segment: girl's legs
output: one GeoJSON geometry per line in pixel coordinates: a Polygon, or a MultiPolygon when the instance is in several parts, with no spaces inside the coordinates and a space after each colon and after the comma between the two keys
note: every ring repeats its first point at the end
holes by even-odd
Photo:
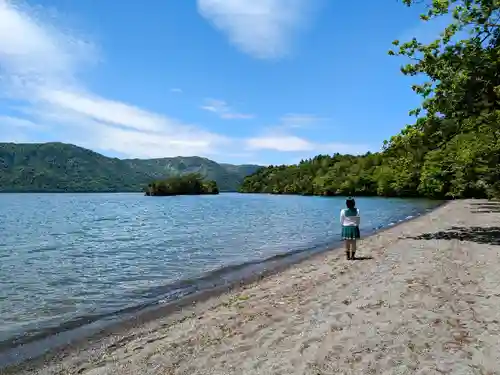
{"type": "Polygon", "coordinates": [[[345,240],[346,252],[346,256],[348,260],[350,260],[354,259],[354,255],[356,250],[356,240],[352,239],[347,239],[349,240],[345,240]]]}
{"type": "Polygon", "coordinates": [[[345,246],[346,256],[347,260],[350,260],[351,258],[350,253],[350,249],[351,245],[350,244],[351,240],[345,240],[344,243],[345,241],[345,246]]]}

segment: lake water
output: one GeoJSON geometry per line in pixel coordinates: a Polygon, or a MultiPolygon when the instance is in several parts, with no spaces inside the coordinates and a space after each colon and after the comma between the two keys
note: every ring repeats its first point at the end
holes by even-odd
{"type": "MultiPolygon", "coordinates": [[[[258,270],[263,260],[289,253],[307,255],[340,241],[339,211],[344,205],[344,198],[225,194],[215,196],[145,197],[140,194],[0,194],[0,353],[17,345],[114,316],[153,304],[164,303],[204,288],[238,277],[249,269],[258,270]]],[[[437,203],[424,200],[358,198],[357,204],[362,214],[361,232],[366,234],[431,209],[437,203]]]]}

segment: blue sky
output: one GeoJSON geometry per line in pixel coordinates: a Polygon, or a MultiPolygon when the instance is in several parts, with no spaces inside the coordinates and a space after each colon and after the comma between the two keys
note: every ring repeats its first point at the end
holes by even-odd
{"type": "Polygon", "coordinates": [[[77,144],[111,156],[139,158],[200,155],[222,162],[272,164],[291,163],[321,153],[360,153],[379,150],[383,141],[412,121],[407,112],[421,101],[410,89],[411,80],[400,73],[401,58],[387,56],[392,40],[416,35],[427,38],[441,31],[418,20],[419,9],[409,9],[397,1],[338,2],[323,0],[153,0],[146,1],[52,0],[20,2],[0,0],[0,141],[15,142],[59,141],[77,144]]]}

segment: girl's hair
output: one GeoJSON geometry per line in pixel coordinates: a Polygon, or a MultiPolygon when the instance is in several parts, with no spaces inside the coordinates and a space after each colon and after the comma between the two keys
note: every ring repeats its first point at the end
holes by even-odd
{"type": "Polygon", "coordinates": [[[352,209],[355,208],[355,201],[352,197],[348,197],[346,201],[346,205],[348,209],[352,209]]]}

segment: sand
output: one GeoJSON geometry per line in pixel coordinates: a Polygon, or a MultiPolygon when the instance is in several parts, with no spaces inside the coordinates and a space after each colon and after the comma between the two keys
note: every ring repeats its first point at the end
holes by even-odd
{"type": "Polygon", "coordinates": [[[29,374],[135,374],[240,374],[500,374],[500,248],[500,204],[469,200],[450,202],[428,214],[360,241],[357,255],[373,259],[346,261],[343,251],[335,250],[308,260],[270,277],[185,309],[176,315],[160,318],[128,331],[102,339],[85,348],[54,358],[42,367],[10,369],[10,373],[29,374]]]}

